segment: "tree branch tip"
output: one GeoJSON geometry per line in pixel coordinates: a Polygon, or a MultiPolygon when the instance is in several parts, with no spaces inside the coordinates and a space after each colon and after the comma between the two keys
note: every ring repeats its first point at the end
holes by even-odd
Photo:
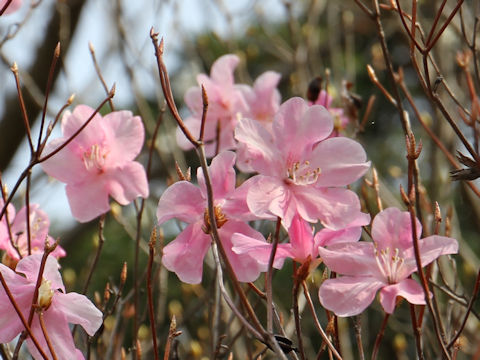
{"type": "Polygon", "coordinates": [[[95,52],[95,49],[91,41],[88,42],[89,49],[92,54],[95,52]]]}
{"type": "Polygon", "coordinates": [[[59,41],[56,46],[54,51],[54,55],[56,58],[60,57],[61,50],[61,46],[59,41]]]}
{"type": "Polygon", "coordinates": [[[108,98],[113,98],[115,94],[116,88],[116,83],[113,83],[112,87],[108,95],[108,98]]]}
{"type": "Polygon", "coordinates": [[[18,66],[16,62],[15,61],[11,67],[11,71],[16,74],[17,72],[18,74],[18,66]]]}
{"type": "Polygon", "coordinates": [[[74,93],[72,94],[71,94],[69,98],[67,100],[67,105],[71,105],[72,104],[74,100],[76,95],[74,93]]]}

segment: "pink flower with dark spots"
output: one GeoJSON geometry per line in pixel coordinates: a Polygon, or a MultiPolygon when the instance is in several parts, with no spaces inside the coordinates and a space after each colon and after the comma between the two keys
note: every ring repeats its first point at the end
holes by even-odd
{"type": "MultiPolygon", "coordinates": [[[[147,179],[144,167],[134,160],[139,154],[144,142],[144,128],[140,117],[134,116],[128,111],[116,111],[103,116],[96,114],[93,119],[68,145],[53,156],[41,164],[47,174],[66,184],[66,192],[73,215],[79,222],[87,222],[110,210],[109,195],[121,205],[127,205],[138,197],[148,197],[149,191],[147,179]]],[[[46,147],[44,152],[46,156],[60,146],[81,127],[95,111],[86,105],[79,105],[72,112],[66,112],[62,119],[62,129],[63,137],[53,140],[46,147]]]]}
{"type": "MultiPolygon", "coordinates": [[[[326,265],[333,271],[342,276],[332,279],[325,280],[320,287],[319,294],[320,301],[325,308],[332,311],[339,316],[354,316],[364,311],[374,299],[377,291],[380,291],[380,301],[386,313],[390,314],[394,312],[397,297],[401,297],[413,304],[425,304],[424,288],[409,276],[417,270],[417,264],[415,259],[410,216],[409,212],[403,212],[396,208],[388,208],[381,212],[374,218],[372,226],[372,234],[373,242],[364,242],[336,244],[326,248],[319,248],[319,253],[326,265]]],[[[442,255],[458,253],[458,244],[455,239],[436,235],[418,240],[422,267],[426,266],[442,255]]],[[[417,237],[420,238],[422,230],[420,222],[416,220],[417,237]]]]}
{"type": "MultiPolygon", "coordinates": [[[[75,347],[69,324],[80,324],[89,335],[93,336],[103,322],[103,317],[101,311],[97,309],[87,297],[73,292],[66,293],[61,276],[58,270],[59,266],[56,259],[52,256],[48,256],[43,274],[42,281],[36,301],[36,309],[30,329],[39,343],[42,350],[48,355],[48,359],[52,359],[41,325],[39,315],[41,311],[46,330],[57,359],[83,359],[83,355],[75,347]]],[[[18,262],[15,272],[1,263],[0,270],[12,295],[25,319],[28,319],[40,266],[42,254],[33,254],[22,259],[18,262]]],[[[0,283],[0,302],[2,306],[2,316],[0,316],[0,343],[9,343],[24,330],[24,326],[10,301],[2,285],[0,283]]],[[[27,345],[30,352],[35,359],[43,359],[31,338],[27,338],[27,345]]]]}
{"type": "MultiPolygon", "coordinates": [[[[9,258],[6,263],[16,263],[20,258],[28,255],[27,211],[27,207],[23,207],[16,215],[13,205],[9,205],[7,209],[7,213],[0,222],[0,249],[6,250],[6,255],[9,258]],[[9,221],[10,226],[7,226],[7,215],[9,221]]],[[[48,234],[50,222],[46,213],[40,209],[38,204],[30,204],[30,243],[31,253],[43,253],[46,240],[51,246],[56,241],[48,234]]],[[[57,258],[66,256],[66,252],[62,247],[58,246],[51,255],[57,258]]],[[[0,208],[3,207],[3,201],[0,199],[0,208]]]]}
{"type": "Polygon", "coordinates": [[[323,106],[309,106],[302,98],[293,98],[282,104],[274,119],[271,133],[258,122],[250,119],[241,119],[236,127],[235,138],[242,144],[247,166],[259,173],[242,185],[247,193],[247,203],[251,212],[260,217],[281,217],[285,227],[289,227],[293,218],[297,213],[304,219],[310,222],[317,222],[319,218],[325,226],[333,230],[343,229],[354,220],[360,208],[359,200],[355,193],[342,187],[352,183],[363,175],[369,167],[364,149],[359,143],[347,138],[328,138],[333,129],[332,117],[323,106]]]}
{"type": "MultiPolygon", "coordinates": [[[[211,244],[210,227],[211,226],[207,210],[207,196],[205,182],[202,171],[200,167],[197,172],[198,187],[187,181],[179,181],[170,186],[162,195],[159,201],[157,212],[158,223],[162,224],[170,219],[175,218],[188,224],[178,236],[163,249],[162,263],[167,269],[176,273],[180,280],[187,283],[198,283],[202,280],[203,260],[211,244]]],[[[244,222],[253,218],[249,212],[244,199],[244,194],[235,189],[235,171],[233,167],[235,162],[235,153],[226,150],[213,158],[209,170],[213,191],[216,222],[219,236],[231,264],[239,280],[245,282],[254,281],[264,269],[253,259],[248,254],[240,255],[233,252],[231,238],[234,233],[241,233],[260,240],[264,237],[244,222]]]]}

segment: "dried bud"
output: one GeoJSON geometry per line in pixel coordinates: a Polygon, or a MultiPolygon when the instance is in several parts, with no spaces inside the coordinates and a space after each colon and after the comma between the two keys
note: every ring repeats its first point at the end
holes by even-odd
{"type": "Polygon", "coordinates": [[[104,304],[107,304],[110,298],[110,293],[111,295],[109,282],[107,282],[105,287],[104,294],[104,304]]]}

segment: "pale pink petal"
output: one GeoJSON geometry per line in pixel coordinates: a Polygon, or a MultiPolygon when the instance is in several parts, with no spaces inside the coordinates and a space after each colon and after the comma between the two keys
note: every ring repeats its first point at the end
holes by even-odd
{"type": "Polygon", "coordinates": [[[370,166],[370,162],[366,162],[366,154],[362,146],[354,140],[342,137],[337,137],[324,140],[315,146],[310,159],[312,168],[320,168],[321,172],[315,186],[333,186],[338,187],[350,184],[363,176],[370,166]]]}
{"type": "Polygon", "coordinates": [[[267,122],[271,122],[274,116],[279,109],[281,98],[280,92],[277,90],[277,86],[280,80],[281,76],[280,74],[272,71],[267,71],[259,76],[255,81],[253,88],[245,85],[237,85],[237,89],[241,91],[250,107],[249,116],[258,121],[267,122]]]}
{"type": "Polygon", "coordinates": [[[325,280],[322,284],[319,290],[319,299],[324,308],[334,312],[338,316],[345,317],[357,315],[363,312],[371,303],[374,300],[376,293],[384,284],[376,279],[371,277],[353,277],[346,276],[338,278],[325,280]]]}
{"type": "Polygon", "coordinates": [[[333,230],[341,230],[348,226],[357,216],[360,211],[360,203],[357,195],[352,191],[342,188],[316,188],[305,186],[297,186],[292,185],[293,190],[297,203],[297,210],[304,219],[310,222],[316,222],[318,218],[327,227],[333,230]]]}
{"type": "MultiPolygon", "coordinates": [[[[31,306],[35,285],[6,266],[0,263],[0,271],[4,278],[7,285],[23,315],[27,317],[31,306]]],[[[1,283],[0,285],[0,304],[2,304],[2,310],[0,318],[0,343],[7,343],[13,340],[24,328],[1,283]]]]}
{"type": "MultiPolygon", "coordinates": [[[[76,350],[72,335],[65,316],[61,311],[52,306],[43,314],[46,329],[53,348],[58,359],[71,359],[76,350]]],[[[31,328],[43,351],[52,359],[48,346],[39,323],[38,314],[35,314],[31,328]]],[[[32,340],[27,337],[27,345],[30,352],[35,359],[43,359],[32,340]]]]}
{"type": "Polygon", "coordinates": [[[362,226],[368,225],[370,222],[370,215],[363,213],[359,213],[357,217],[353,222],[349,223],[348,227],[340,230],[333,230],[326,228],[319,231],[315,236],[315,242],[316,246],[329,246],[337,243],[348,242],[354,242],[359,240],[362,232],[362,226]]]}
{"type": "Polygon", "coordinates": [[[170,219],[177,218],[182,221],[189,223],[193,222],[199,219],[203,219],[203,215],[206,208],[206,200],[202,198],[201,192],[199,188],[187,181],[179,181],[168,187],[162,195],[158,203],[157,214],[158,223],[162,224],[170,219]]]}
{"type": "MultiPolygon", "coordinates": [[[[380,249],[388,248],[393,249],[397,248],[402,249],[407,249],[413,247],[410,212],[405,211],[401,211],[397,208],[390,207],[384,210],[375,216],[372,225],[372,237],[375,242],[377,242],[380,249]]],[[[417,238],[420,238],[422,227],[420,222],[416,219],[417,238]]]]}
{"type": "MultiPolygon", "coordinates": [[[[37,253],[23,258],[19,261],[16,267],[16,272],[23,273],[29,281],[35,284],[37,280],[40,267],[41,261],[43,254],[37,253]]],[[[53,256],[49,255],[47,258],[42,276],[45,279],[51,282],[52,289],[59,289],[65,292],[65,289],[59,269],[59,265],[57,260],[53,256]]]]}
{"type": "Polygon", "coordinates": [[[66,189],[66,193],[73,216],[80,222],[87,222],[111,210],[110,208],[107,185],[104,178],[99,178],[90,182],[86,182],[78,184],[67,184],[66,189]]]}
{"type": "Polygon", "coordinates": [[[64,314],[68,322],[68,323],[81,325],[90,336],[93,336],[103,323],[103,316],[101,311],[95,307],[91,301],[86,296],[72,292],[65,294],[58,292],[54,296],[52,304],[56,309],[64,314]]]}
{"type": "Polygon", "coordinates": [[[239,281],[244,282],[252,282],[256,280],[260,274],[262,272],[267,270],[266,266],[258,262],[255,255],[249,253],[239,254],[233,251],[232,235],[235,233],[240,233],[252,238],[256,239],[259,241],[263,241],[267,244],[263,237],[263,235],[246,224],[242,222],[234,221],[227,221],[218,231],[220,239],[223,245],[226,254],[239,281]]]}
{"type": "Polygon", "coordinates": [[[289,226],[292,219],[295,213],[295,203],[291,204],[291,192],[286,184],[281,180],[273,177],[258,175],[256,177],[252,178],[247,196],[247,203],[250,211],[259,217],[271,217],[271,215],[280,217],[286,221],[285,226],[289,226]]]}
{"type": "MultiPolygon", "coordinates": [[[[458,252],[458,243],[456,239],[437,235],[432,235],[418,241],[421,263],[422,267],[424,267],[442,255],[454,254],[458,252]]],[[[403,256],[405,257],[405,261],[401,270],[402,277],[406,277],[417,270],[417,265],[415,259],[413,244],[413,242],[410,248],[403,252],[403,256]]]]}
{"type": "MultiPolygon", "coordinates": [[[[236,174],[234,169],[235,159],[235,153],[228,151],[223,151],[212,159],[210,166],[208,168],[210,178],[213,192],[213,196],[215,200],[224,199],[227,195],[235,190],[236,174]]],[[[197,180],[200,188],[202,190],[206,199],[206,188],[204,176],[200,166],[197,170],[197,180]]]]}
{"type": "MultiPolygon", "coordinates": [[[[267,269],[272,249],[272,245],[264,240],[260,240],[238,233],[234,233],[231,238],[233,246],[232,251],[237,254],[251,254],[258,263],[265,269],[267,269]]],[[[273,266],[278,269],[282,268],[286,258],[293,258],[294,256],[291,250],[291,244],[278,244],[273,266]]]]}
{"type": "MultiPolygon", "coordinates": [[[[69,183],[80,182],[84,180],[88,175],[83,159],[83,153],[85,149],[73,141],[53,156],[45,161],[41,163],[42,169],[50,176],[62,182],[69,183]]],[[[51,153],[65,142],[67,138],[59,138],[53,140],[47,144],[42,154],[42,157],[51,153]]]]}
{"type": "Polygon", "coordinates": [[[257,121],[244,118],[238,122],[235,131],[235,136],[236,140],[242,143],[243,161],[248,167],[265,175],[284,176],[287,174],[280,174],[285,166],[283,164],[283,159],[279,158],[278,150],[276,149],[272,135],[257,121]]]}
{"type": "Polygon", "coordinates": [[[232,218],[243,221],[248,221],[260,219],[249,210],[249,209],[246,201],[251,182],[250,180],[247,180],[239,187],[235,189],[232,193],[228,194],[228,198],[226,200],[222,205],[222,210],[227,217],[228,218],[232,218]]]}
{"type": "Polygon", "coordinates": [[[312,145],[327,138],[333,130],[333,121],[330,113],[324,107],[318,106],[314,106],[308,107],[307,103],[301,98],[292,98],[282,104],[276,116],[273,124],[273,128],[275,136],[275,142],[281,151],[290,155],[293,160],[299,161],[304,155],[306,151],[310,151],[312,145]]]}
{"type": "MultiPolygon", "coordinates": [[[[96,110],[86,105],[77,105],[74,110],[73,113],[66,111],[62,118],[61,126],[63,135],[66,140],[70,137],[85,124],[88,119],[94,114],[96,110]]],[[[85,128],[77,135],[73,141],[78,144],[81,144],[85,149],[90,147],[95,144],[101,144],[105,139],[104,127],[102,125],[102,116],[98,113],[96,113],[93,118],[85,128]]]]}
{"type": "Polygon", "coordinates": [[[233,73],[238,64],[240,60],[236,55],[228,54],[222,56],[215,61],[212,65],[210,75],[211,79],[217,83],[222,84],[233,84],[234,80],[233,73]]]}
{"type": "Polygon", "coordinates": [[[122,205],[126,205],[128,204],[138,197],[148,198],[149,192],[148,182],[144,168],[139,162],[131,161],[123,165],[110,170],[107,175],[108,179],[106,182],[106,188],[108,192],[116,201],[122,205]]]}
{"type": "Polygon", "coordinates": [[[102,123],[105,133],[105,139],[109,152],[107,158],[108,163],[116,165],[133,160],[138,156],[143,146],[145,133],[142,121],[139,116],[135,116],[129,111],[116,111],[108,114],[103,117],[102,123]]]}
{"type": "Polygon", "coordinates": [[[398,283],[386,286],[382,289],[381,289],[379,298],[382,305],[386,313],[391,314],[393,313],[396,305],[396,300],[397,296],[405,298],[409,303],[418,305],[422,305],[426,304],[425,299],[425,295],[421,285],[412,279],[405,279],[398,283]]]}
{"type": "Polygon", "coordinates": [[[330,246],[327,248],[318,247],[319,254],[323,261],[331,270],[340,274],[355,276],[376,276],[379,280],[383,278],[377,264],[374,252],[374,245],[370,242],[357,242],[353,243],[341,243],[330,246]]]}
{"type": "Polygon", "coordinates": [[[170,271],[175,272],[181,281],[192,284],[200,283],[202,278],[203,264],[203,260],[209,248],[211,241],[209,236],[202,231],[203,221],[198,221],[188,226],[178,235],[176,239],[163,248],[162,264],[170,271]]]}

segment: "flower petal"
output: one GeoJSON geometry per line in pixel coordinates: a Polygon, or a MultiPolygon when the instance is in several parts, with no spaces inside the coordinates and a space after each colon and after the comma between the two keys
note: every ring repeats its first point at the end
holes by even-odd
{"type": "Polygon", "coordinates": [[[200,189],[194,185],[187,181],[178,181],[167,188],[160,198],[157,209],[157,218],[160,225],[170,219],[175,218],[188,223],[195,221],[200,218],[202,218],[207,204],[205,199],[203,199],[200,189]]]}
{"type": "Polygon", "coordinates": [[[396,305],[396,300],[397,296],[403,297],[412,304],[421,305],[426,304],[425,299],[425,295],[421,285],[412,279],[405,279],[398,283],[386,286],[380,291],[380,301],[386,313],[391,314],[393,313],[396,305]]]}
{"type": "Polygon", "coordinates": [[[362,176],[370,168],[370,162],[366,162],[366,155],[365,151],[361,145],[355,141],[344,137],[334,137],[322,141],[315,146],[312,152],[310,160],[312,168],[321,168],[321,173],[315,186],[331,186],[338,187],[347,185],[352,183],[362,176]]]}
{"type": "Polygon", "coordinates": [[[109,211],[110,207],[108,193],[105,182],[105,178],[96,178],[98,179],[77,184],[66,184],[66,193],[73,216],[80,222],[88,222],[109,211]]]}
{"type": "MultiPolygon", "coordinates": [[[[50,176],[62,182],[69,183],[82,182],[88,174],[86,170],[85,165],[82,159],[84,149],[75,142],[72,142],[50,158],[41,163],[42,169],[50,176]]],[[[42,154],[42,157],[51,153],[65,142],[67,138],[59,138],[53,140],[47,144],[42,154]]]]}
{"type": "MultiPolygon", "coordinates": [[[[63,115],[61,123],[62,132],[65,139],[70,137],[83,126],[90,117],[95,113],[96,110],[86,105],[77,105],[73,112],[67,111],[63,115]]],[[[89,123],[75,138],[72,142],[74,142],[87,148],[95,144],[103,143],[105,136],[104,129],[102,125],[102,116],[97,112],[89,123]]]]}
{"type": "Polygon", "coordinates": [[[354,243],[341,243],[330,246],[326,248],[319,247],[318,251],[324,262],[331,270],[344,275],[357,276],[375,276],[380,274],[374,253],[374,245],[370,242],[356,242],[354,243]]]}
{"type": "MultiPolygon", "coordinates": [[[[38,253],[22,258],[18,263],[16,267],[16,272],[23,273],[29,281],[35,284],[37,280],[41,262],[43,255],[42,253],[38,253]]],[[[59,266],[58,262],[55,257],[49,255],[47,258],[42,276],[45,279],[51,282],[52,289],[59,289],[65,292],[65,289],[61,275],[59,271],[59,266]]]]}
{"type": "MultiPolygon", "coordinates": [[[[236,174],[234,169],[235,159],[235,153],[228,151],[223,151],[212,159],[210,166],[208,167],[213,193],[214,200],[218,200],[226,198],[231,193],[235,190],[236,174]]],[[[197,171],[197,180],[200,188],[203,192],[205,199],[207,195],[204,175],[200,166],[197,171]]]]}
{"type": "MultiPolygon", "coordinates": [[[[46,330],[56,355],[57,359],[72,359],[72,354],[76,354],[76,350],[72,335],[65,316],[62,311],[51,306],[48,310],[43,313],[44,322],[46,330]]],[[[43,351],[48,355],[50,360],[52,358],[39,322],[39,315],[35,313],[31,328],[43,351]]],[[[35,359],[43,359],[36,347],[31,338],[27,338],[27,345],[30,352],[35,359]]]]}
{"type": "Polygon", "coordinates": [[[327,309],[332,311],[338,316],[345,317],[357,315],[363,312],[371,303],[374,300],[376,293],[384,284],[376,279],[371,277],[355,277],[345,276],[338,278],[325,280],[322,284],[319,290],[319,298],[322,305],[327,309]]]}
{"type": "Polygon", "coordinates": [[[149,192],[148,181],[144,167],[139,163],[134,161],[130,161],[108,172],[108,180],[106,180],[106,187],[108,192],[116,201],[122,205],[126,205],[128,204],[138,197],[148,198],[149,192]]]}
{"type": "MultiPolygon", "coordinates": [[[[425,238],[418,241],[421,263],[422,267],[424,267],[442,255],[454,254],[458,252],[458,243],[455,239],[438,235],[434,235],[425,238]]],[[[417,266],[414,251],[413,246],[404,252],[405,262],[402,270],[402,276],[406,277],[417,270],[417,266]]]]}
{"type": "MultiPolygon", "coordinates": [[[[380,249],[388,248],[393,249],[398,248],[402,250],[405,250],[413,247],[410,213],[406,211],[402,211],[397,208],[392,207],[384,210],[376,215],[372,224],[372,238],[378,245],[380,249]]],[[[416,223],[417,237],[420,238],[422,227],[420,222],[416,218],[416,223]]]]}
{"type": "Polygon", "coordinates": [[[233,244],[232,237],[234,233],[238,233],[243,234],[258,241],[262,241],[267,244],[263,237],[263,235],[246,224],[242,222],[234,221],[227,221],[218,231],[220,239],[223,245],[226,254],[239,281],[244,282],[252,282],[256,280],[261,273],[267,270],[266,266],[256,260],[256,254],[246,253],[240,254],[232,250],[233,244]]]}
{"type": "Polygon", "coordinates": [[[202,279],[203,263],[204,258],[209,248],[211,241],[209,236],[203,232],[202,227],[203,222],[199,221],[187,226],[177,237],[177,238],[164,247],[162,259],[163,265],[170,271],[175,272],[181,281],[192,284],[200,283],[202,279]]]}
{"type": "Polygon", "coordinates": [[[66,317],[68,323],[77,324],[81,325],[90,336],[93,336],[103,323],[103,316],[101,311],[94,306],[94,305],[86,296],[72,292],[65,294],[56,292],[52,304],[57,310],[62,312],[66,317]]]}
{"type": "Polygon", "coordinates": [[[250,168],[264,175],[281,175],[280,173],[284,167],[279,158],[278,151],[274,145],[274,140],[271,134],[257,121],[245,118],[238,121],[235,131],[235,137],[242,145],[242,159],[245,164],[245,167],[250,168]]]}
{"type": "Polygon", "coordinates": [[[222,56],[215,61],[212,65],[210,75],[211,79],[217,83],[229,85],[234,83],[233,73],[238,64],[240,60],[237,55],[228,54],[222,56]]]}
{"type": "Polygon", "coordinates": [[[116,165],[133,160],[140,152],[143,146],[144,140],[144,129],[142,121],[139,116],[135,116],[129,111],[116,111],[105,115],[102,121],[102,125],[104,129],[106,138],[105,140],[110,151],[107,158],[109,162],[116,164],[116,165]]]}

